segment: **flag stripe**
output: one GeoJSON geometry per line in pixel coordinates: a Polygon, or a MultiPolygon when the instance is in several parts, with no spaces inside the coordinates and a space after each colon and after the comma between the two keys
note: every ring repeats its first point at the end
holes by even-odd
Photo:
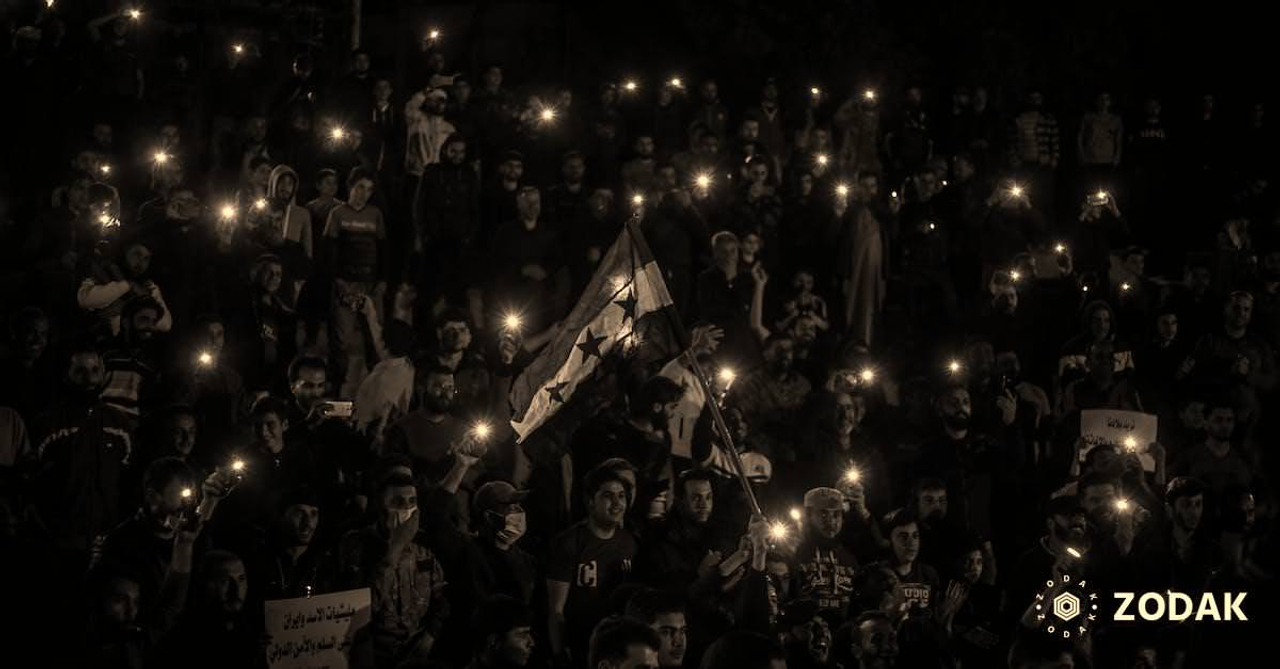
{"type": "Polygon", "coordinates": [[[605,356],[627,341],[635,331],[637,321],[672,304],[661,269],[652,258],[638,231],[628,224],[605,256],[577,304],[562,324],[562,331],[513,384],[510,398],[513,409],[512,425],[520,442],[559,409],[562,404],[570,399],[579,384],[593,373],[605,356]],[[635,303],[629,316],[627,302],[630,297],[635,303]]]}

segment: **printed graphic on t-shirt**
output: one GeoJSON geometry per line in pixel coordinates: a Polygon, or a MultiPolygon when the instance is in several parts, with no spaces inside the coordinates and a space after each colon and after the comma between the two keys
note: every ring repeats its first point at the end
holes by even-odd
{"type": "Polygon", "coordinates": [[[376,221],[371,220],[349,219],[345,219],[340,222],[341,228],[343,231],[355,233],[376,233],[377,229],[376,221]]]}
{"type": "Polygon", "coordinates": [[[931,585],[924,583],[902,583],[901,586],[905,603],[909,607],[916,607],[925,609],[929,608],[931,595],[931,585]]]}
{"type": "Polygon", "coordinates": [[[597,586],[598,572],[596,560],[593,560],[585,563],[579,563],[577,569],[576,586],[594,588],[597,586]]]}

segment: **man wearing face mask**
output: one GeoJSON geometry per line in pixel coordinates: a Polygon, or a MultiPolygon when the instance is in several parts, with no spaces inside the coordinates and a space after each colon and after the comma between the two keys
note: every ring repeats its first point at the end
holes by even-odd
{"type": "Polygon", "coordinates": [[[857,558],[839,541],[844,519],[844,495],[838,490],[831,488],[814,488],[805,493],[803,508],[803,532],[789,571],[792,575],[791,591],[796,598],[815,602],[820,611],[828,611],[838,617],[843,617],[854,593],[853,578],[858,565],[857,558]]]}
{"type": "Polygon", "coordinates": [[[536,561],[518,545],[527,528],[525,512],[521,504],[529,492],[517,490],[507,481],[492,481],[480,487],[474,496],[472,517],[478,525],[478,534],[471,543],[469,564],[476,595],[482,597],[497,595],[509,596],[527,605],[531,604],[537,572],[536,561]]]}
{"type": "Polygon", "coordinates": [[[130,423],[126,416],[100,399],[105,376],[102,358],[94,348],[82,345],[71,349],[65,379],[67,387],[63,400],[33,421],[31,432],[32,453],[39,465],[35,504],[56,545],[67,552],[88,552],[93,539],[120,521],[120,486],[122,475],[131,462],[133,445],[130,423]]]}
{"type": "Polygon", "coordinates": [[[339,586],[351,588],[371,586],[374,594],[371,626],[376,666],[396,666],[401,662],[425,663],[449,614],[449,604],[444,595],[445,580],[443,570],[434,553],[420,541],[417,490],[411,477],[394,473],[382,481],[376,492],[377,518],[364,528],[349,531],[342,539],[339,549],[339,586]]]}

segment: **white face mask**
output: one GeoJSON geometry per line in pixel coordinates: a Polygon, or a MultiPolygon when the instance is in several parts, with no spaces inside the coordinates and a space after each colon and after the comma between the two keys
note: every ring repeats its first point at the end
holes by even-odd
{"type": "Polygon", "coordinates": [[[504,527],[498,533],[498,539],[508,544],[512,544],[519,540],[526,532],[527,527],[526,520],[526,515],[524,511],[519,511],[504,515],[504,527]]]}

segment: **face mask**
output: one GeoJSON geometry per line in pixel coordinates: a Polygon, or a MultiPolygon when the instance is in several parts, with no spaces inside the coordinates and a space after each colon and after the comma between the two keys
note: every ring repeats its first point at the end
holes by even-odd
{"type": "Polygon", "coordinates": [[[498,533],[498,538],[504,542],[512,544],[519,540],[526,532],[526,514],[522,511],[505,514],[504,521],[504,527],[498,533]]]}

